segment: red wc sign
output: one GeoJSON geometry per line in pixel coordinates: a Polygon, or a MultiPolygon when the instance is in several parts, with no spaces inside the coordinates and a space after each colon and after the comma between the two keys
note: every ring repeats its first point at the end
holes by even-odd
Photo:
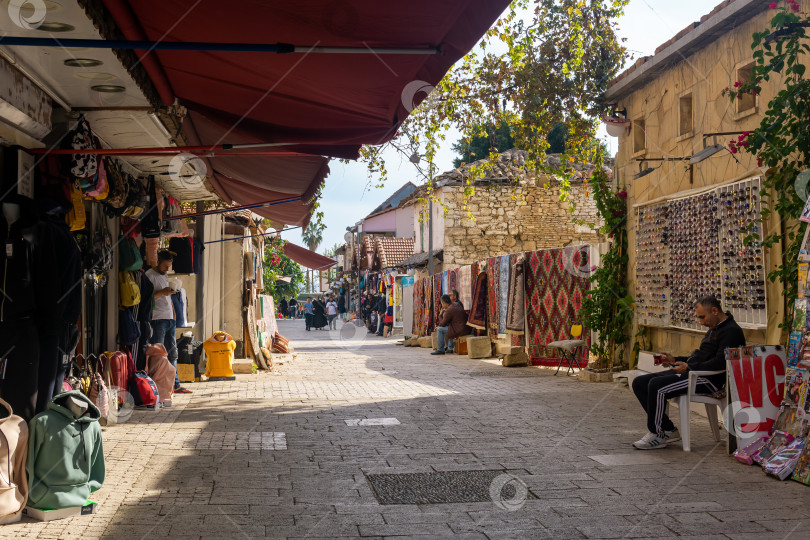
{"type": "Polygon", "coordinates": [[[731,421],[727,422],[729,431],[736,435],[738,448],[743,448],[762,435],[768,434],[775,422],[783,399],[786,368],[786,356],[784,348],[780,346],[751,346],[739,348],[727,349],[726,354],[729,383],[731,421]]]}

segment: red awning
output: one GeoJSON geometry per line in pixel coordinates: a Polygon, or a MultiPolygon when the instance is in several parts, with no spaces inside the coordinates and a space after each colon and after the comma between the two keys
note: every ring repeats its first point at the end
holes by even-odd
{"type": "MultiPolygon", "coordinates": [[[[438,46],[442,53],[427,55],[389,54],[348,54],[181,51],[135,51],[167,106],[178,100],[189,109],[196,133],[194,144],[257,142],[297,143],[280,149],[332,157],[357,158],[361,144],[380,144],[392,138],[405,118],[456,61],[469,51],[508,5],[508,0],[418,0],[403,2],[313,0],[304,4],[277,0],[231,3],[214,0],[164,0],[157,10],[152,3],[103,0],[127,40],[196,41],[247,43],[289,43],[293,45],[423,49],[438,46]]],[[[319,166],[308,158],[235,157],[209,160],[219,194],[243,204],[262,202],[272,193],[313,195],[323,180],[324,162],[319,166]]],[[[303,223],[301,215],[308,208],[286,209],[293,218],[280,218],[284,204],[267,209],[272,218],[291,223],[303,223]]]]}
{"type": "Polygon", "coordinates": [[[305,267],[316,270],[322,270],[338,263],[334,260],[297,245],[287,242],[284,246],[284,252],[289,258],[305,267]]]}

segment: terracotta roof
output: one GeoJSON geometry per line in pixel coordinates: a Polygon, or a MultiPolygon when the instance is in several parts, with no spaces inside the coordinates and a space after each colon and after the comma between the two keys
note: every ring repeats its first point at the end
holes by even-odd
{"type": "MultiPolygon", "coordinates": [[[[710,43],[760,12],[768,9],[769,3],[763,0],[724,0],[709,13],[701,17],[700,21],[689,24],[670,39],[658,46],[653,55],[640,57],[635,63],[618,75],[608,83],[605,95],[610,99],[618,98],[611,90],[622,82],[648,72],[651,77],[660,73],[655,68],[661,69],[672,63],[680,62],[693,53],[706,47],[710,43]]],[[[634,86],[622,90],[621,94],[629,93],[634,86]]]]}
{"type": "MultiPolygon", "coordinates": [[[[399,263],[398,267],[419,266],[428,264],[428,252],[423,252],[411,256],[399,263]]],[[[443,250],[433,250],[433,257],[441,261],[443,260],[443,250]]]]}
{"type": "Polygon", "coordinates": [[[414,238],[390,237],[376,237],[376,243],[377,255],[380,261],[381,268],[388,268],[397,266],[403,261],[413,255],[414,249],[414,238]]]}

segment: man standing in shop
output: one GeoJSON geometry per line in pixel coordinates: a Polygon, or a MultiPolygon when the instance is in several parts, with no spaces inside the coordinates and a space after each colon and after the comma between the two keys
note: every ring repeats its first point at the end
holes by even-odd
{"type": "Polygon", "coordinates": [[[378,336],[383,336],[385,324],[384,321],[387,310],[387,306],[386,297],[385,293],[381,293],[377,299],[376,310],[378,314],[378,327],[376,332],[378,336]]]}
{"type": "Polygon", "coordinates": [[[725,349],[745,346],[745,338],[742,330],[736,322],[730,312],[723,312],[719,301],[713,296],[708,296],[699,300],[696,307],[696,314],[700,323],[709,328],[699,346],[689,357],[674,357],[668,353],[662,354],[664,365],[672,368],[667,371],[643,375],[635,378],[632,384],[633,391],[647,414],[647,435],[632,445],[636,448],[644,450],[662,448],[681,439],[679,432],[666,413],[667,400],[687,393],[689,382],[688,371],[722,371],[718,374],[697,377],[696,391],[700,394],[714,394],[724,387],[726,378],[725,349]]]}
{"type": "MultiPolygon", "coordinates": [[[[173,255],[169,250],[163,250],[158,253],[158,265],[148,270],[145,274],[154,287],[154,305],[151,322],[152,336],[149,341],[152,344],[162,343],[165,347],[170,361],[177,372],[177,363],[178,353],[176,343],[176,321],[171,296],[174,292],[170,287],[167,274],[172,265],[173,255]]],[[[174,393],[191,393],[191,391],[181,386],[176,373],[174,385],[174,393]]],[[[166,401],[170,401],[170,398],[161,398],[166,401]]]]}
{"type": "Polygon", "coordinates": [[[314,307],[311,300],[311,297],[308,297],[303,305],[304,315],[306,327],[306,331],[310,331],[311,329],[314,313],[314,307]]]}

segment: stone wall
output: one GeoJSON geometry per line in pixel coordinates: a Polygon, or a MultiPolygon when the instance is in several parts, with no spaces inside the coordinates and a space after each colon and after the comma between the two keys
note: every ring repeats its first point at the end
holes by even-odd
{"type": "Polygon", "coordinates": [[[469,264],[476,260],[503,254],[586,243],[596,243],[606,239],[589,227],[576,225],[573,218],[600,225],[595,204],[586,185],[580,182],[573,184],[570,191],[570,199],[575,207],[574,214],[569,213],[570,204],[559,201],[559,186],[543,187],[543,182],[530,178],[519,185],[503,185],[477,186],[474,194],[469,201],[469,209],[475,219],[470,219],[463,208],[464,200],[464,186],[448,186],[441,188],[446,207],[444,245],[444,267],[449,268],[469,264]]]}

